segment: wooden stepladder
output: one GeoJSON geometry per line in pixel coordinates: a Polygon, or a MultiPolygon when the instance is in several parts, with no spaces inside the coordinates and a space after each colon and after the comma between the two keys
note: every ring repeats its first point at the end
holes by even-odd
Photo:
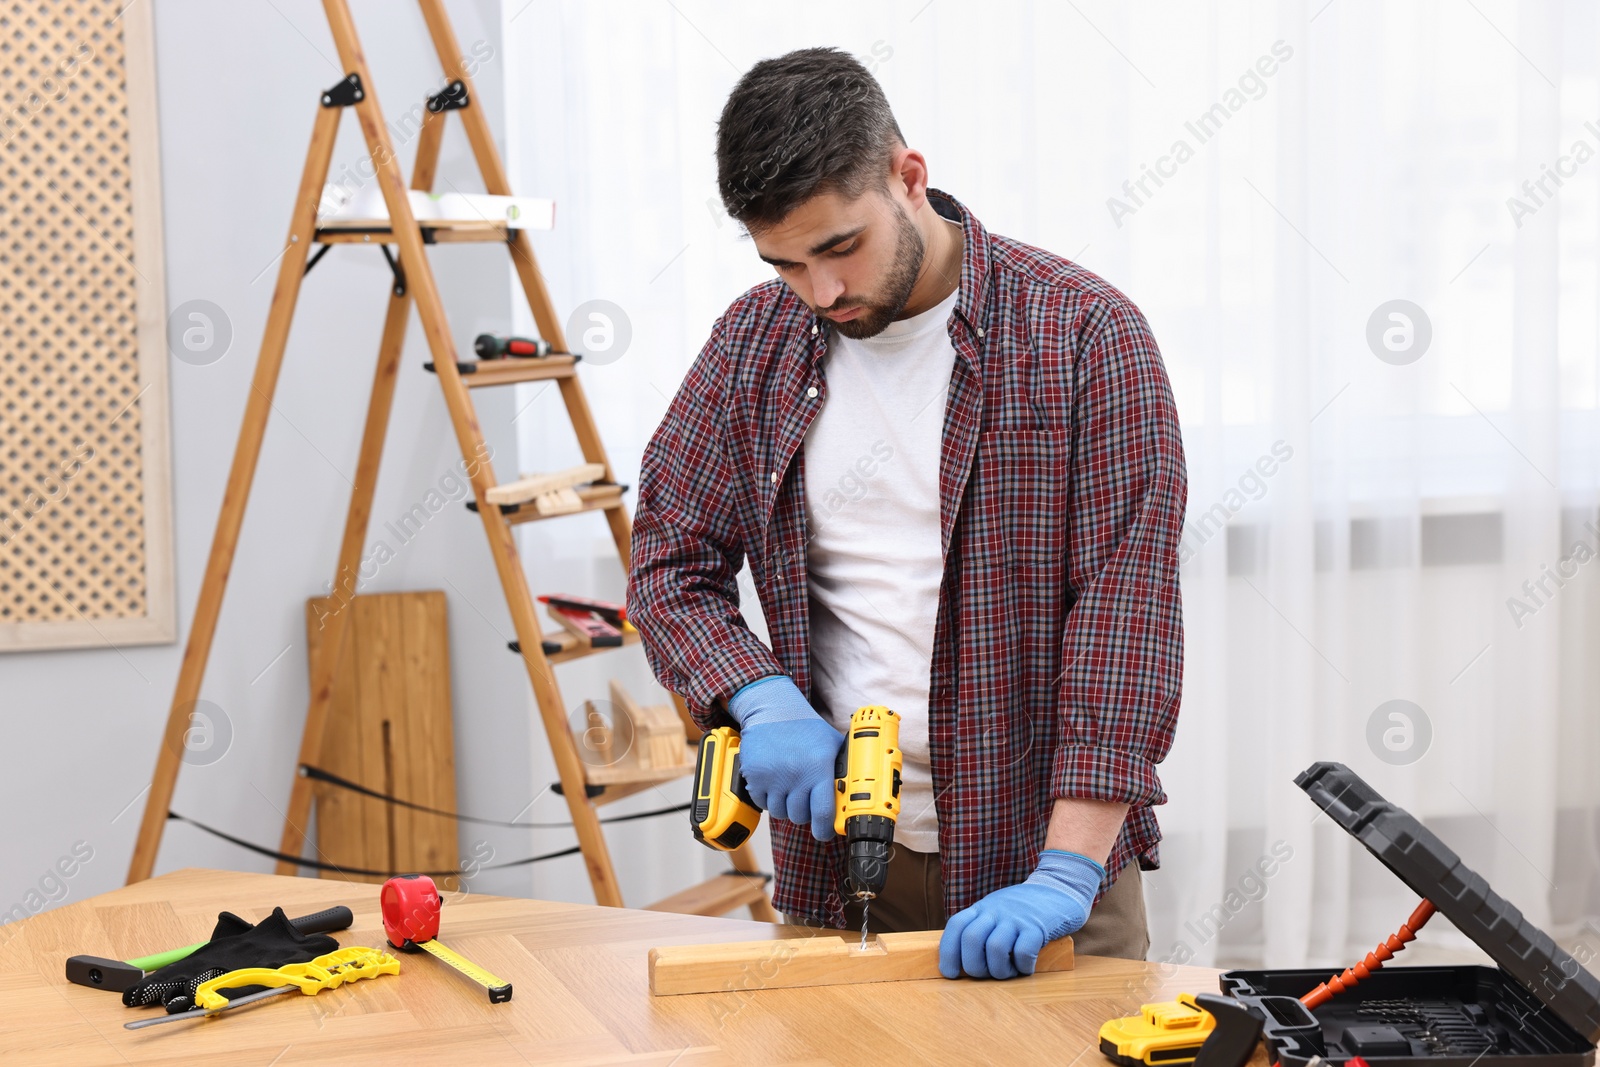
{"type": "MultiPolygon", "coordinates": [[[[577,373],[526,232],[495,219],[416,219],[346,0],[323,0],[345,78],[320,96],[313,132],[244,417],[201,590],[129,872],[130,883],[151,875],[180,767],[184,736],[202,683],[302,280],[312,265],[335,243],[395,245],[398,256],[333,587],[352,591],[361,560],[411,306],[415,303],[481,519],[551,748],[565,798],[598,904],[624,906],[597,810],[600,805],[692,773],[693,763],[593,781],[572,732],[553,666],[603,649],[574,643],[565,632],[544,634],[521,564],[512,525],[595,510],[605,513],[623,569],[629,566],[631,523],[577,373]],[[476,365],[459,362],[425,245],[460,241],[500,242],[507,247],[539,332],[554,354],[476,365]],[[497,483],[469,390],[538,380],[556,380],[585,462],[589,485],[563,488],[563,507],[532,506],[545,487],[536,479],[497,483]],[[387,211],[387,219],[337,223],[317,217],[339,123],[349,109],[359,122],[387,211]],[[546,654],[546,640],[559,641],[561,650],[546,654]]],[[[445,90],[426,101],[410,189],[431,190],[446,118],[458,112],[488,194],[510,196],[507,178],[441,0],[418,0],[444,73],[445,90]]],[[[732,855],[734,870],[651,905],[658,910],[719,914],[747,905],[756,919],[776,920],[753,856],[746,848],[732,855]]],[[[311,667],[310,694],[299,759],[301,767],[318,765],[335,673],[351,611],[330,613],[311,667]]],[[[313,797],[311,779],[295,774],[279,851],[300,856],[313,797]]],[[[277,873],[294,874],[295,864],[282,861],[277,873]]]]}

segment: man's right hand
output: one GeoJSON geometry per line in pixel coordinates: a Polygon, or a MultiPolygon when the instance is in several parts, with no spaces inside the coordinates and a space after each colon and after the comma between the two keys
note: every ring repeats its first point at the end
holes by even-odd
{"type": "Polygon", "coordinates": [[[728,702],[729,711],[740,724],[740,766],[753,801],[775,818],[809,825],[814,838],[823,842],[834,837],[835,792],[835,762],[845,736],[822,719],[787,675],[772,675],[742,687],[728,702]]]}

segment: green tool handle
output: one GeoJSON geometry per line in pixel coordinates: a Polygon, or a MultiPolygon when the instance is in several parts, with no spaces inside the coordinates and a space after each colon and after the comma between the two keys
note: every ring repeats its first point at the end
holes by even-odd
{"type": "MultiPolygon", "coordinates": [[[[346,929],[353,924],[353,914],[347,906],[336,906],[323,911],[290,920],[291,925],[299,932],[307,935],[346,929]]],[[[182,959],[210,942],[202,941],[188,946],[125,961],[130,965],[147,972],[153,971],[182,959]]]]}

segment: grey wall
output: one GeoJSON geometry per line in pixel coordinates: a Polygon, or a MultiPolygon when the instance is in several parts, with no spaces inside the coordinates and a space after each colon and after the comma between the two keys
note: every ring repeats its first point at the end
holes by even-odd
{"type": "MultiPolygon", "coordinates": [[[[319,2],[304,0],[220,4],[203,0],[158,0],[154,5],[168,306],[202,298],[219,305],[232,325],[232,347],[207,367],[170,362],[179,642],[173,645],[7,655],[0,659],[0,697],[10,765],[0,780],[0,804],[8,814],[0,860],[0,910],[51,896],[72,901],[122,884],[199,587],[272,290],[320,91],[341,76],[319,2]],[[65,880],[48,871],[81,840],[93,854],[65,880]]],[[[202,695],[224,711],[234,738],[220,761],[183,769],[173,806],[257,842],[278,841],[308,692],[302,604],[331,578],[387,293],[387,269],[376,249],[345,247],[332,251],[306,281],[202,695]]],[[[370,590],[443,589],[449,597],[458,763],[463,807],[514,812],[532,793],[532,695],[516,659],[485,634],[488,623],[510,630],[480,524],[454,505],[434,519],[377,574],[370,590]]],[[[459,459],[440,395],[420,365],[427,358],[414,315],[374,515],[373,534],[420,499],[459,459]]],[[[436,62],[415,4],[358,0],[353,6],[381,101],[392,116],[438,87],[436,62]]],[[[493,247],[437,248],[433,257],[458,344],[508,321],[510,290],[504,250],[493,247]]],[[[464,49],[486,40],[496,54],[477,74],[481,104],[502,132],[499,4],[463,1],[448,5],[464,49]]],[[[271,863],[181,825],[168,826],[157,872],[193,865],[269,871],[271,863]]],[[[475,397],[501,468],[516,471],[511,392],[475,397]]],[[[446,138],[439,175],[464,190],[482,189],[458,127],[446,138]]],[[[344,121],[333,169],[362,157],[353,115],[344,121]]],[[[484,877],[482,886],[515,892],[528,884],[525,871],[517,882],[484,877]]],[[[414,145],[400,153],[408,171],[414,145]]]]}

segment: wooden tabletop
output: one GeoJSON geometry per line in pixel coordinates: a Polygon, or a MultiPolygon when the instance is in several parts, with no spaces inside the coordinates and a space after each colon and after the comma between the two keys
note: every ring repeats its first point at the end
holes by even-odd
{"type": "Polygon", "coordinates": [[[292,916],[344,903],[354,911],[354,927],[335,935],[342,945],[384,946],[376,886],[190,868],[0,927],[0,1057],[12,1064],[321,1065],[410,1061],[461,1064],[653,1065],[657,1067],[832,1065],[1024,1063],[1108,1067],[1097,1048],[1096,1031],[1106,1018],[1136,1013],[1141,1003],[1216,989],[1216,971],[1079,956],[1074,971],[1000,982],[944,980],[653,997],[647,991],[646,955],[652,946],[816,935],[805,928],[477,895],[446,896],[439,941],[515,985],[512,1002],[490,1006],[484,992],[427,955],[404,955],[402,972],[307,996],[291,994],[206,1020],[127,1031],[122,1024],[153,1012],[123,1007],[117,994],[69,984],[63,962],[75,953],[127,959],[207,938],[220,909],[257,921],[279,904],[292,916]]]}

